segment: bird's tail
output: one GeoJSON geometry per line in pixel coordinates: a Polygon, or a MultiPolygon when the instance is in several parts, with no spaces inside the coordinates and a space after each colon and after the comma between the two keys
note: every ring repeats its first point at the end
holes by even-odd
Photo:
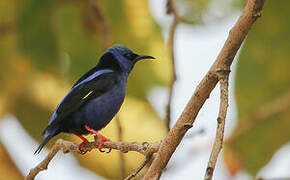
{"type": "Polygon", "coordinates": [[[44,146],[45,146],[48,141],[53,137],[49,135],[45,137],[38,147],[34,153],[35,154],[39,154],[43,147],[44,146]]]}
{"type": "Polygon", "coordinates": [[[34,153],[35,154],[39,154],[42,149],[53,136],[51,135],[47,135],[49,136],[45,136],[45,137],[34,153]]]}
{"type": "Polygon", "coordinates": [[[43,140],[34,153],[35,154],[39,154],[42,149],[47,143],[50,139],[59,133],[59,127],[57,126],[52,127],[54,128],[48,128],[50,129],[46,128],[46,130],[44,132],[44,138],[43,140]]]}

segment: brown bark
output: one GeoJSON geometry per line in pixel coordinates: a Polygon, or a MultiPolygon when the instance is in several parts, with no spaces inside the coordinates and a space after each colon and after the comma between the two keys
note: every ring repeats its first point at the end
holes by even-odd
{"type": "Polygon", "coordinates": [[[205,175],[205,180],[211,180],[213,175],[213,174],[216,164],[218,156],[223,146],[224,131],[225,125],[225,121],[227,112],[228,104],[228,82],[230,70],[224,70],[219,72],[220,92],[220,107],[218,116],[217,121],[217,127],[215,140],[209,160],[205,175]]]}
{"type": "MultiPolygon", "coordinates": [[[[58,139],[44,160],[39,163],[36,167],[31,169],[29,173],[25,178],[25,180],[34,180],[35,177],[39,172],[47,169],[50,162],[54,157],[58,151],[62,150],[65,153],[71,152],[76,152],[81,154],[81,152],[78,148],[78,144],[73,143],[68,141],[65,141],[61,139],[58,139]]],[[[121,151],[122,153],[126,153],[130,151],[133,151],[138,152],[144,155],[144,156],[148,157],[152,156],[152,154],[158,151],[159,146],[160,142],[152,143],[151,144],[146,142],[139,144],[135,142],[130,143],[126,142],[115,142],[107,141],[103,143],[103,148],[114,149],[121,151]]],[[[90,151],[98,147],[99,140],[98,137],[95,137],[95,141],[86,143],[82,148],[82,151],[90,151]]]]}
{"type": "Polygon", "coordinates": [[[173,16],[173,22],[170,28],[168,43],[168,47],[170,52],[172,73],[171,81],[169,87],[169,94],[168,101],[166,109],[166,124],[168,131],[170,130],[171,114],[171,106],[173,93],[174,87],[175,81],[176,83],[177,77],[175,67],[175,56],[174,52],[175,40],[176,29],[178,24],[180,20],[179,16],[174,3],[173,0],[168,0],[167,3],[167,14],[172,14],[173,16]]]}
{"type": "Polygon", "coordinates": [[[264,4],[265,0],[248,0],[242,14],[238,20],[235,25],[231,30],[227,39],[224,45],[215,62],[210,69],[206,75],[198,86],[195,91],[189,102],[183,112],[174,126],[169,132],[165,138],[162,142],[159,150],[152,164],[143,179],[159,179],[163,170],[166,166],[172,155],[179,144],[190,127],[192,127],[196,117],[199,111],[219,80],[217,72],[222,69],[229,69],[237,52],[246,36],[254,23],[261,15],[261,11],[264,4]]]}

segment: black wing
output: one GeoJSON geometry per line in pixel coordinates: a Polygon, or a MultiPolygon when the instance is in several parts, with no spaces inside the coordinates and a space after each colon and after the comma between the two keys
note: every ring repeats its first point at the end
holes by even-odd
{"type": "Polygon", "coordinates": [[[98,70],[96,67],[96,66],[91,69],[80,78],[73,86],[74,87],[82,81],[84,80],[93,74],[98,70]]]}
{"type": "Polygon", "coordinates": [[[112,88],[117,82],[117,73],[115,72],[109,72],[111,73],[107,73],[100,75],[93,79],[78,86],[79,87],[74,87],[71,91],[63,100],[59,106],[56,111],[57,116],[56,117],[49,125],[46,129],[50,128],[58,122],[72,113],[76,111],[90,100],[102,95],[112,89],[112,88]]]}
{"type": "Polygon", "coordinates": [[[98,64],[94,67],[91,69],[80,78],[73,86],[73,87],[80,83],[80,82],[84,80],[93,74],[97,71],[104,69],[110,69],[114,71],[115,72],[119,73],[121,70],[121,68],[118,62],[118,61],[112,53],[108,52],[106,52],[106,53],[102,55],[100,59],[98,64]]]}

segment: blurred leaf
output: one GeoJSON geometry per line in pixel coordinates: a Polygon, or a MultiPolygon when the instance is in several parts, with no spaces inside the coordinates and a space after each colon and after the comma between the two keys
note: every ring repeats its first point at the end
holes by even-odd
{"type": "Polygon", "coordinates": [[[57,46],[57,43],[55,31],[53,29],[53,21],[52,17],[53,13],[53,7],[57,1],[53,0],[41,0],[43,1],[35,0],[26,0],[24,1],[19,1],[21,5],[20,4],[19,14],[17,15],[18,19],[17,25],[19,48],[23,53],[29,57],[31,57],[37,67],[44,68],[50,67],[54,67],[59,57],[59,50],[57,46]]]}
{"type": "Polygon", "coordinates": [[[0,142],[0,177],[1,180],[22,180],[24,178],[22,174],[19,171],[15,165],[4,147],[0,142]]]}
{"type": "Polygon", "coordinates": [[[19,103],[15,106],[15,108],[13,112],[15,116],[21,120],[22,121],[20,121],[24,128],[33,135],[39,138],[36,139],[42,139],[41,134],[41,133],[46,126],[49,118],[50,113],[47,110],[40,108],[38,104],[34,103],[29,97],[22,97],[18,99],[19,103]],[[32,108],[33,110],[33,115],[31,112],[32,108]]]}
{"type": "MultiPolygon", "coordinates": [[[[15,13],[16,9],[15,4],[16,4],[15,0],[10,0],[12,1],[0,1],[0,80],[2,83],[2,78],[5,74],[5,71],[7,68],[5,64],[9,59],[12,55],[16,54],[13,48],[14,44],[15,34],[11,33],[13,32],[13,26],[15,13]]],[[[2,88],[0,82],[0,92],[2,88]]]]}
{"type": "MultiPolygon", "coordinates": [[[[42,139],[41,132],[45,128],[54,109],[78,78],[96,64],[103,52],[102,47],[103,38],[98,26],[95,26],[93,9],[87,1],[25,0],[26,1],[14,0],[10,1],[0,1],[0,18],[5,17],[5,13],[10,12],[9,20],[13,26],[13,31],[0,38],[0,113],[14,113],[28,133],[39,141],[42,139]],[[1,11],[7,6],[11,7],[11,11],[1,11]],[[5,6],[1,6],[2,2],[7,2],[5,6]],[[3,109],[2,103],[6,103],[3,109]]],[[[130,0],[120,1],[109,0],[107,1],[98,1],[109,26],[109,34],[112,44],[123,44],[140,54],[147,54],[156,57],[158,61],[144,61],[137,64],[130,77],[127,90],[128,96],[120,116],[124,130],[125,141],[158,141],[167,133],[165,127],[152,108],[147,99],[147,93],[154,86],[167,85],[171,74],[168,53],[164,44],[160,29],[151,16],[148,7],[147,0],[139,1],[130,0]]],[[[107,177],[115,178],[120,177],[118,152],[114,152],[108,155],[92,152],[89,159],[81,159],[82,164],[107,177]]],[[[126,155],[128,173],[136,169],[144,157],[134,153],[126,155]]],[[[116,129],[114,121],[102,131],[109,137],[116,141],[116,129]]],[[[63,134],[50,141],[47,147],[51,146],[58,138],[69,138],[63,134]]]]}
{"type": "Polygon", "coordinates": [[[6,105],[5,107],[6,99],[3,95],[3,93],[2,95],[0,91],[0,118],[1,120],[4,115],[6,111],[6,105]]]}
{"type": "Polygon", "coordinates": [[[242,6],[240,5],[244,2],[243,1],[221,0],[218,1],[214,0],[194,0],[196,1],[188,0],[174,0],[175,4],[176,4],[176,8],[183,23],[194,25],[199,24],[208,23],[210,22],[217,23],[223,19],[227,17],[232,16],[233,12],[236,12],[236,10],[240,10],[242,6]]]}
{"type": "MultiPolygon", "coordinates": [[[[69,63],[67,76],[68,74],[71,80],[75,81],[83,74],[96,64],[98,59],[102,52],[100,42],[101,37],[98,36],[90,31],[86,30],[85,25],[86,17],[83,12],[85,7],[87,8],[86,11],[91,11],[90,7],[87,7],[85,1],[79,1],[81,2],[70,3],[64,5],[56,11],[56,16],[58,17],[55,21],[55,25],[58,30],[59,44],[62,55],[66,54],[69,63]]],[[[63,57],[60,61],[64,61],[63,57]]]]}
{"type": "Polygon", "coordinates": [[[22,96],[25,91],[25,87],[29,84],[29,80],[31,75],[31,62],[26,59],[20,56],[12,56],[8,61],[4,61],[5,63],[5,71],[1,72],[0,71],[1,79],[1,84],[2,88],[1,88],[6,104],[5,102],[6,110],[8,111],[12,110],[14,105],[17,103],[17,99],[21,96],[22,96]]]}
{"type": "Polygon", "coordinates": [[[212,0],[197,0],[193,1],[189,0],[175,0],[176,4],[176,7],[178,11],[180,16],[182,17],[184,22],[187,23],[193,24],[200,23],[203,21],[202,17],[203,15],[208,9],[212,2],[212,0]]]}
{"type": "Polygon", "coordinates": [[[238,108],[238,116],[239,120],[233,133],[226,144],[225,158],[231,169],[245,168],[248,172],[254,175],[265,165],[269,162],[273,155],[279,148],[290,140],[290,133],[289,129],[290,125],[290,114],[289,107],[284,109],[285,103],[276,104],[276,102],[290,92],[290,82],[289,80],[290,74],[289,68],[290,66],[289,56],[290,57],[289,45],[290,39],[289,33],[290,27],[287,17],[289,13],[287,6],[290,2],[281,1],[268,1],[265,5],[262,18],[256,24],[250,32],[238,62],[235,87],[235,91],[238,108]],[[262,111],[265,104],[278,106],[274,108],[284,108],[282,112],[268,113],[275,107],[262,111]],[[262,119],[255,115],[257,110],[261,115],[262,119]],[[267,117],[263,118],[265,114],[269,114],[267,117]],[[230,162],[235,158],[235,162],[230,162]]]}

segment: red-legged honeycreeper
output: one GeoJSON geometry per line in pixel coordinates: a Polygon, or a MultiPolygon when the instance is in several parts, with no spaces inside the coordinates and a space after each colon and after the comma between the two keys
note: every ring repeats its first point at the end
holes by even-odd
{"type": "Polygon", "coordinates": [[[53,137],[62,132],[67,133],[73,133],[79,137],[84,141],[79,145],[79,149],[88,140],[81,135],[92,133],[98,136],[101,140],[97,148],[101,151],[103,143],[109,140],[101,135],[97,132],[108,124],[119,110],[124,100],[126,89],[127,79],[136,62],[143,59],[155,59],[154,57],[145,55],[138,55],[125,46],[119,45],[114,45],[105,52],[101,57],[97,65],[91,69],[86,73],[77,81],[59,104],[52,115],[48,124],[48,125],[43,132],[44,136],[43,140],[35,152],[35,153],[39,153],[48,141],[53,137]]]}

